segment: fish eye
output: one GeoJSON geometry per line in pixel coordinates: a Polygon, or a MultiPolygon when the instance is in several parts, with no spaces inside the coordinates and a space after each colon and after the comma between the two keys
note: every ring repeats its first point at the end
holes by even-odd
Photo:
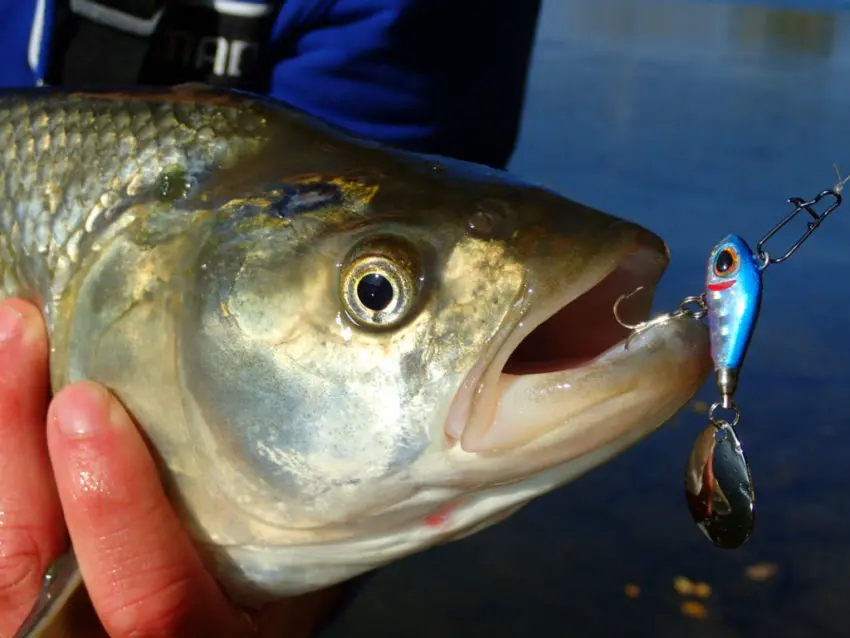
{"type": "Polygon", "coordinates": [[[384,275],[380,273],[369,273],[362,277],[357,284],[357,295],[360,302],[367,308],[376,312],[384,310],[389,306],[395,296],[395,291],[390,280],[384,275]]]}
{"type": "Polygon", "coordinates": [[[737,253],[732,248],[727,247],[720,252],[715,259],[714,268],[715,274],[720,277],[726,277],[733,273],[736,269],[739,261],[737,253]]]}
{"type": "Polygon", "coordinates": [[[395,327],[409,318],[415,308],[420,282],[419,264],[414,249],[401,240],[387,239],[360,244],[351,251],[343,266],[341,285],[341,299],[348,317],[361,327],[384,329],[395,327]]]}

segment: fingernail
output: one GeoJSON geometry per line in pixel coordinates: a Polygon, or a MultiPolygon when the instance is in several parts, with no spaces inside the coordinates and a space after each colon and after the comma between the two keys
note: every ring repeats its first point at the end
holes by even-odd
{"type": "Polygon", "coordinates": [[[70,437],[80,437],[91,436],[116,425],[114,416],[115,410],[113,406],[114,401],[109,393],[99,384],[84,382],[78,384],[67,392],[62,398],[62,403],[56,414],[57,424],[63,434],[70,437]]]}
{"type": "Polygon", "coordinates": [[[0,343],[18,339],[23,331],[24,323],[24,317],[22,313],[10,304],[6,303],[0,305],[0,343]]]}

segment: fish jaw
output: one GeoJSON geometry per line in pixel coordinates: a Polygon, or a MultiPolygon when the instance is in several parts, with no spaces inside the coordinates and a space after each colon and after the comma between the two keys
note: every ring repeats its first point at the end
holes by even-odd
{"type": "Polygon", "coordinates": [[[465,451],[476,453],[494,453],[523,446],[566,424],[602,403],[635,391],[643,378],[653,375],[648,381],[659,385],[662,393],[678,394],[680,381],[687,388],[700,383],[706,361],[700,348],[702,341],[669,343],[646,345],[638,338],[627,341],[632,331],[619,320],[613,309],[619,298],[635,293],[621,304],[627,316],[624,321],[630,325],[646,320],[651,307],[655,288],[666,266],[666,260],[652,249],[643,247],[630,250],[601,277],[578,291],[569,289],[539,301],[531,300],[531,306],[495,354],[472,372],[458,396],[447,426],[447,436],[457,440],[465,451]],[[674,371],[690,363],[686,374],[680,378],[674,371]]]}
{"type": "Polygon", "coordinates": [[[560,476],[556,484],[567,482],[604,463],[658,429],[692,398],[711,371],[707,330],[702,322],[689,317],[679,317],[635,335],[628,343],[621,341],[593,361],[575,368],[536,374],[518,375],[499,373],[493,380],[494,386],[489,403],[475,406],[479,413],[470,416],[471,423],[477,418],[489,427],[457,440],[452,450],[462,481],[471,483],[513,481],[523,481],[536,474],[553,470],[560,476]]]}
{"type": "MultiPolygon", "coordinates": [[[[651,233],[633,227],[634,242],[624,244],[617,258],[593,278],[560,290],[550,286],[550,294],[527,300],[526,310],[498,348],[471,372],[457,394],[446,424],[446,435],[460,457],[468,456],[475,480],[513,480],[557,465],[575,463],[589,470],[657,429],[694,395],[711,370],[708,336],[704,323],[684,316],[635,335],[615,314],[615,304],[622,298],[623,321],[632,326],[648,319],[656,286],[669,263],[666,250],[651,233]]],[[[528,289],[534,289],[534,271],[528,289]]]]}

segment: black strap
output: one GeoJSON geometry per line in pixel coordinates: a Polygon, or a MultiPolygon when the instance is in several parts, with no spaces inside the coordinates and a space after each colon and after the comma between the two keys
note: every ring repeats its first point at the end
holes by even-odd
{"type": "Polygon", "coordinates": [[[163,13],[165,5],[165,0],[70,0],[70,6],[73,13],[84,17],[94,22],[114,27],[120,30],[142,36],[151,35],[155,30],[163,13]]]}
{"type": "Polygon", "coordinates": [[[58,3],[46,83],[81,86],[173,85],[188,82],[198,82],[264,92],[269,88],[268,68],[260,68],[257,62],[266,43],[275,15],[271,13],[249,16],[222,14],[209,3],[168,3],[164,0],[68,0],[58,3]]]}
{"type": "Polygon", "coordinates": [[[71,0],[67,2],[57,2],[53,22],[55,26],[46,80],[47,84],[61,84],[82,86],[101,85],[130,85],[138,83],[155,33],[162,21],[165,0],[111,0],[100,2],[85,0],[71,0]]]}

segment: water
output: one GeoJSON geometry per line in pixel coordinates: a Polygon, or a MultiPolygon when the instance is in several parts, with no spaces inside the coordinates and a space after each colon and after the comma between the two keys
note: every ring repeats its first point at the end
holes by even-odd
{"type": "MultiPolygon", "coordinates": [[[[714,549],[692,526],[681,493],[682,469],[692,441],[705,419],[690,408],[662,431],[606,466],[555,493],[542,497],[505,523],[466,540],[420,554],[380,570],[327,638],[467,638],[471,636],[762,637],[850,637],[850,619],[844,609],[850,588],[850,431],[843,392],[850,389],[850,282],[850,206],[845,203],[789,262],[768,271],[762,316],[738,395],[744,414],[740,431],[754,472],[759,508],[756,535],[745,548],[732,552],[714,549]],[[677,574],[711,585],[708,599],[680,596],[672,585],[677,574]],[[686,600],[699,600],[708,616],[701,619],[685,615],[679,606],[686,600]],[[767,563],[776,573],[765,581],[747,577],[747,567],[767,563]],[[624,595],[627,583],[641,588],[636,599],[624,595]]],[[[670,308],[685,295],[699,293],[707,251],[726,233],[735,231],[754,242],[791,209],[783,200],[792,196],[810,197],[835,183],[834,161],[850,173],[850,11],[850,2],[737,2],[626,0],[548,0],[542,14],[521,139],[511,168],[522,176],[548,184],[575,199],[644,224],[664,236],[671,248],[673,261],[658,293],[658,308],[670,308]]],[[[697,398],[711,402],[714,390],[708,384],[697,398]]]]}

